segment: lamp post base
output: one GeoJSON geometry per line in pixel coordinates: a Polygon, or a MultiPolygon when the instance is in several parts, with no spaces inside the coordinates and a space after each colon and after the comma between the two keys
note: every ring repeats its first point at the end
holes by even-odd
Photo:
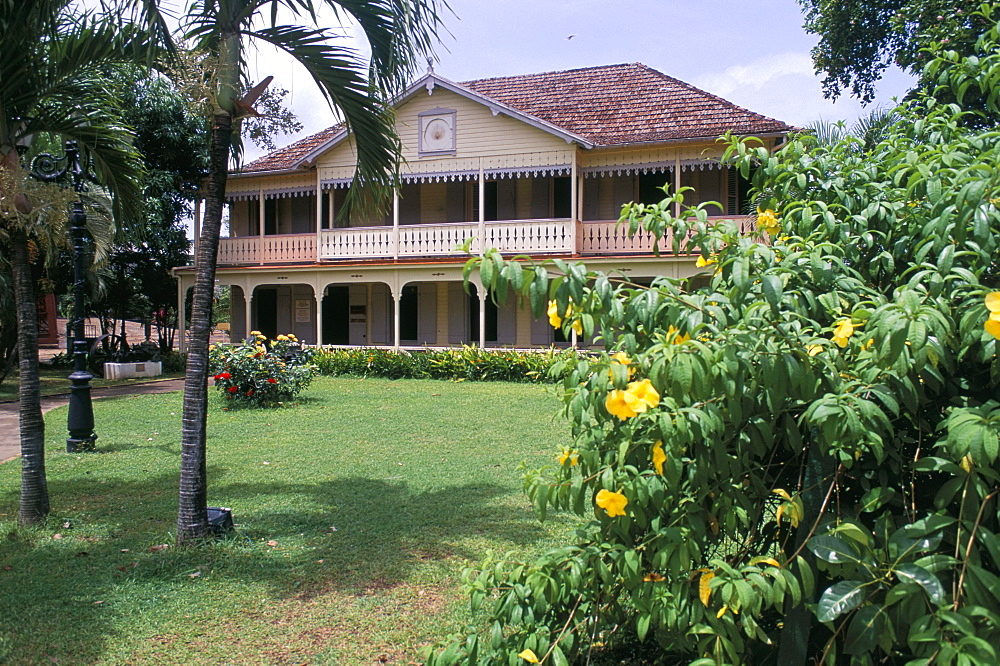
{"type": "Polygon", "coordinates": [[[94,432],[94,419],[91,398],[91,387],[89,383],[93,376],[90,372],[83,370],[77,370],[69,376],[71,383],[70,392],[68,422],[69,437],[67,441],[67,453],[95,451],[97,436],[94,432]]]}

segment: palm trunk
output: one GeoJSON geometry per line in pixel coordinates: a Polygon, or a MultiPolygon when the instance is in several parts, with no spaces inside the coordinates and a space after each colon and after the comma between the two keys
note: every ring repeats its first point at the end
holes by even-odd
{"type": "Polygon", "coordinates": [[[14,280],[15,302],[18,323],[19,383],[19,404],[20,438],[22,465],[22,483],[18,521],[20,525],[31,525],[42,521],[49,512],[49,501],[46,478],[44,452],[44,422],[42,417],[39,379],[37,311],[29,258],[28,239],[23,231],[15,229],[11,234],[11,264],[14,280]]]}
{"type": "Polygon", "coordinates": [[[214,116],[213,130],[206,198],[205,215],[195,263],[195,282],[191,305],[190,332],[183,400],[181,465],[177,541],[178,545],[208,537],[207,505],[206,439],[208,356],[217,254],[226,184],[232,127],[231,117],[226,113],[214,116]]]}

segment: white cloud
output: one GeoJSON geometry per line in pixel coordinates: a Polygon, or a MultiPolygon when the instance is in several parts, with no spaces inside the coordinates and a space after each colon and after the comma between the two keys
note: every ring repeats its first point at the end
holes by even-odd
{"type": "MultiPolygon", "coordinates": [[[[707,91],[759,113],[799,126],[820,119],[853,121],[867,111],[855,99],[843,96],[835,102],[823,97],[820,77],[814,73],[811,57],[807,52],[790,52],[764,56],[742,64],[731,66],[720,72],[708,72],[694,79],[693,84],[707,91]]],[[[901,95],[911,85],[912,79],[898,72],[889,72],[880,88],[882,92],[872,107],[892,104],[891,97],[901,95]]]]}

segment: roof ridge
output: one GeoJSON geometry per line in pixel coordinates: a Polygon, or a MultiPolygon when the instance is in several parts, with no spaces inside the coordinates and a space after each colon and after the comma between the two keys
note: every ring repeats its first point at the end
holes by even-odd
{"type": "Polygon", "coordinates": [[[569,69],[507,75],[497,76],[458,82],[460,85],[467,86],[471,84],[480,82],[493,81],[541,76],[575,73],[585,71],[592,71],[637,65],[649,68],[641,62],[635,62],[633,63],[618,63],[575,68],[569,69]]]}

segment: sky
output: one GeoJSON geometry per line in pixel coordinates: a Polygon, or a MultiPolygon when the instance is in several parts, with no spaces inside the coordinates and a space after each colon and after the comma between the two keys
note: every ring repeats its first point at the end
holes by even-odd
{"type": "MultiPolygon", "coordinates": [[[[852,121],[868,111],[852,98],[842,98],[835,103],[823,98],[820,76],[814,75],[810,51],[819,38],[804,31],[802,9],[795,0],[449,0],[452,13],[444,16],[445,29],[433,68],[439,76],[456,81],[621,63],[640,62],[753,111],[799,126],[819,119],[852,121]]],[[[255,80],[274,74],[276,84],[290,91],[286,101],[305,127],[298,135],[276,137],[280,146],[333,125],[336,121],[306,72],[275,52],[261,49],[255,56],[255,80]]],[[[897,70],[887,73],[878,87],[879,95],[872,107],[892,105],[892,98],[902,96],[912,84],[912,78],[897,70]]],[[[364,46],[350,26],[339,31],[363,53],[364,46]]],[[[248,143],[246,159],[251,160],[265,152],[248,143]]],[[[335,17],[328,13],[320,15],[327,27],[335,26],[335,17]]]]}

